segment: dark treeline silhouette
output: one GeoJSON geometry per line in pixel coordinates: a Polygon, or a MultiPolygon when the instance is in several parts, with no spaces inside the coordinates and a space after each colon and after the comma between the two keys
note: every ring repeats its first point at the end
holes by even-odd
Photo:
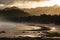
{"type": "Polygon", "coordinates": [[[60,15],[55,15],[51,16],[51,15],[42,14],[39,16],[31,16],[29,13],[25,12],[22,10],[16,7],[12,7],[10,8],[6,8],[2,10],[0,10],[0,17],[2,15],[3,16],[7,19],[11,21],[18,22],[28,22],[41,23],[51,23],[60,24],[60,15]]]}
{"type": "Polygon", "coordinates": [[[22,17],[15,17],[13,20],[12,18],[8,20],[12,20],[16,22],[28,22],[41,23],[46,23],[44,24],[49,23],[60,24],[60,14],[59,16],[57,15],[50,16],[52,15],[45,15],[45,14],[38,16],[34,16],[22,17]]]}

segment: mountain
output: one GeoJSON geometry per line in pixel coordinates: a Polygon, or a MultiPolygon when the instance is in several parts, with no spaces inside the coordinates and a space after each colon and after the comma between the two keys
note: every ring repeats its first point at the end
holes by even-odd
{"type": "Polygon", "coordinates": [[[55,6],[47,7],[40,7],[28,9],[22,9],[25,11],[31,14],[32,15],[38,15],[43,14],[52,15],[56,15],[54,14],[59,15],[60,13],[60,6],[54,5],[55,6]]]}
{"type": "Polygon", "coordinates": [[[29,13],[25,12],[22,10],[16,7],[11,7],[9,8],[9,7],[2,10],[0,10],[1,13],[0,14],[6,17],[25,17],[31,15],[29,13]]]}

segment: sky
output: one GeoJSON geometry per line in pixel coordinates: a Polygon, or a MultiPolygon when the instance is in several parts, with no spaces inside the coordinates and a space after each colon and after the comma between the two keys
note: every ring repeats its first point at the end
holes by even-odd
{"type": "Polygon", "coordinates": [[[16,6],[20,8],[30,8],[43,7],[48,6],[48,7],[56,5],[59,5],[60,7],[60,0],[0,0],[0,8],[1,8],[9,7],[16,6]]]}

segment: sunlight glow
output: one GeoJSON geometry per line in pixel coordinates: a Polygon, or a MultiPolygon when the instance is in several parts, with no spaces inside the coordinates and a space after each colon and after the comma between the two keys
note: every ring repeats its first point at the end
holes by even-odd
{"type": "Polygon", "coordinates": [[[0,7],[4,6],[4,4],[0,4],[0,7]]]}
{"type": "Polygon", "coordinates": [[[56,31],[56,28],[55,27],[51,27],[51,30],[49,31],[56,31]]]}
{"type": "Polygon", "coordinates": [[[16,2],[12,5],[10,6],[16,6],[20,8],[31,8],[42,7],[48,6],[48,7],[56,5],[59,5],[60,7],[60,0],[52,0],[48,1],[44,1],[40,2],[32,1],[24,1],[26,2],[22,1],[16,2]]]}

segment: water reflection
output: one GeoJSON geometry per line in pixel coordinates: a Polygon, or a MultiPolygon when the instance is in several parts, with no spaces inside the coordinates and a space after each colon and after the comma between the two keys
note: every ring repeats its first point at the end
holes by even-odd
{"type": "Polygon", "coordinates": [[[60,34],[58,33],[59,31],[57,32],[58,29],[58,27],[51,27],[50,25],[47,27],[47,26],[42,24],[42,26],[41,25],[36,25],[34,24],[34,25],[28,25],[28,23],[9,23],[9,22],[2,22],[2,23],[0,22],[0,29],[6,31],[6,33],[3,34],[0,34],[0,37],[3,36],[7,37],[10,36],[11,37],[11,36],[16,36],[17,38],[18,36],[24,36],[25,37],[25,36],[29,36],[29,37],[43,37],[43,36],[47,36],[48,33],[48,36],[50,36],[54,34],[54,35],[60,35],[60,34]],[[3,29],[7,28],[6,30],[3,29]],[[1,28],[1,25],[3,25],[1,28]],[[12,26],[10,27],[10,26],[12,26]],[[4,25],[5,25],[5,26],[4,25]],[[7,26],[6,25],[7,25],[7,26]],[[56,32],[57,32],[57,33],[56,32]]]}
{"type": "Polygon", "coordinates": [[[54,27],[49,28],[52,30],[49,31],[56,31],[56,28],[54,27]]]}

